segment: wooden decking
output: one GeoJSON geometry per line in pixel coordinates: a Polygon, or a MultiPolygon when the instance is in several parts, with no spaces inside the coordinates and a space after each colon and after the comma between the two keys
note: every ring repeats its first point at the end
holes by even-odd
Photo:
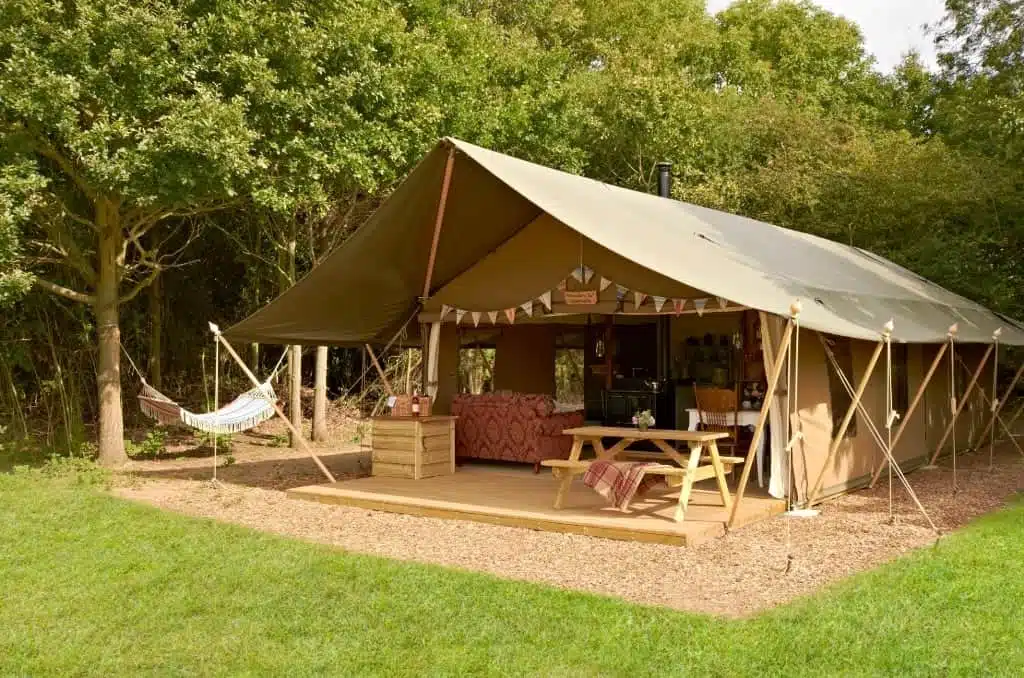
{"type": "MultiPolygon", "coordinates": [[[[534,475],[529,468],[479,465],[467,465],[459,468],[455,474],[418,480],[380,477],[370,477],[292,489],[287,492],[293,498],[406,514],[473,521],[548,531],[576,533],[599,537],[680,545],[692,545],[724,534],[727,515],[713,480],[696,484],[684,522],[677,523],[672,519],[680,489],[659,485],[644,498],[634,502],[628,515],[607,506],[604,499],[578,481],[573,483],[563,509],[552,508],[557,483],[547,471],[534,475]]],[[[756,490],[744,499],[737,521],[739,527],[784,512],[784,503],[756,490]]]]}

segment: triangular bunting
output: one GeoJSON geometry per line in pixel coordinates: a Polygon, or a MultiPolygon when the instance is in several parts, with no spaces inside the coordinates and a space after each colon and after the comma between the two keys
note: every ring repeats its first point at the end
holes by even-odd
{"type": "Polygon", "coordinates": [[[686,300],[684,299],[672,299],[673,307],[675,315],[680,315],[685,308],[686,300]]]}
{"type": "Polygon", "coordinates": [[[656,312],[660,313],[666,302],[668,298],[661,296],[652,297],[656,312]]]}
{"type": "Polygon", "coordinates": [[[498,315],[499,311],[489,311],[487,314],[489,319],[492,324],[496,324],[497,322],[498,315]]]}
{"type": "Polygon", "coordinates": [[[647,297],[647,295],[643,293],[639,292],[634,292],[634,304],[635,308],[639,308],[644,302],[647,297]]]}
{"type": "Polygon", "coordinates": [[[447,315],[451,312],[452,308],[446,304],[442,304],[441,309],[440,316],[440,320],[443,321],[447,315]]]}
{"type": "Polygon", "coordinates": [[[584,278],[584,273],[582,267],[578,267],[572,271],[571,276],[574,279],[578,282],[582,283],[584,278]]]}
{"type": "Polygon", "coordinates": [[[516,308],[507,308],[504,312],[509,324],[514,324],[515,319],[516,315],[516,308]]]}
{"type": "Polygon", "coordinates": [[[728,304],[728,300],[725,299],[721,297],[717,297],[718,304],[721,309],[725,309],[726,308],[728,304]]]}
{"type": "Polygon", "coordinates": [[[551,303],[551,291],[549,290],[538,297],[538,299],[543,305],[547,311],[551,311],[552,308],[551,303]]]}
{"type": "Polygon", "coordinates": [[[694,300],[694,305],[698,316],[702,316],[707,303],[709,299],[703,298],[694,300]]]}
{"type": "Polygon", "coordinates": [[[520,307],[525,313],[528,317],[532,317],[533,313],[533,301],[531,300],[520,305],[520,307]]]}
{"type": "Polygon", "coordinates": [[[621,285],[616,285],[617,300],[622,300],[627,296],[629,289],[621,285]]]}
{"type": "Polygon", "coordinates": [[[592,278],[594,274],[594,270],[590,268],[585,266],[583,268],[583,280],[584,284],[588,284],[592,278]]]}
{"type": "Polygon", "coordinates": [[[465,315],[467,311],[460,309],[456,309],[456,323],[457,325],[461,323],[462,319],[465,315]]]}
{"type": "Polygon", "coordinates": [[[482,313],[475,311],[470,313],[473,321],[474,328],[478,326],[482,313]]]}
{"type": "Polygon", "coordinates": [[[614,282],[602,276],[599,281],[599,291],[603,292],[606,289],[614,282]]]}

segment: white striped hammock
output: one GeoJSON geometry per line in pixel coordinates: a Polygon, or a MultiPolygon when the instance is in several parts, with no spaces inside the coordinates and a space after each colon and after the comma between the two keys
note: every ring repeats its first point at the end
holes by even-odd
{"type": "Polygon", "coordinates": [[[198,414],[188,411],[144,381],[138,398],[142,412],[163,424],[181,423],[200,431],[216,434],[238,433],[252,428],[274,416],[274,404],[277,397],[269,380],[260,386],[250,389],[225,406],[211,412],[198,414]]]}

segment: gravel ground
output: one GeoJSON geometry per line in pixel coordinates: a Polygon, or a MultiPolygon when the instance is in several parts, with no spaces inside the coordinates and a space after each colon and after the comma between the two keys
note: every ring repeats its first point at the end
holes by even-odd
{"type": "MultiPolygon", "coordinates": [[[[193,469],[153,468],[157,461],[129,476],[115,494],[184,514],[202,516],[368,554],[455,567],[696,612],[738,617],[749,615],[811,593],[825,585],[935,542],[935,536],[899,484],[895,490],[897,521],[890,525],[885,477],[874,490],[859,491],[825,503],[821,516],[811,519],[781,517],[746,526],[726,536],[689,548],[618,541],[469,522],[424,518],[288,499],[281,490],[301,484],[306,476],[319,483],[314,469],[296,473],[281,470],[303,461],[293,458],[269,461],[262,459],[251,463],[273,465],[277,473],[247,474],[243,460],[219,474],[231,483],[215,488],[193,469]]],[[[1012,494],[1024,490],[1024,459],[1011,447],[996,454],[994,470],[989,471],[987,454],[963,456],[958,459],[958,491],[954,495],[951,469],[912,472],[907,478],[943,534],[1003,505],[1012,494]]],[[[361,463],[359,451],[331,456],[332,469],[357,471],[361,463]]]]}

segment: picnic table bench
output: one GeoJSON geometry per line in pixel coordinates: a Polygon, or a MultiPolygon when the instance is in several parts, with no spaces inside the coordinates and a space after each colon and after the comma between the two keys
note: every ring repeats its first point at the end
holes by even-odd
{"type": "Polygon", "coordinates": [[[551,459],[542,461],[540,465],[552,468],[553,475],[559,482],[553,508],[562,509],[573,479],[589,470],[592,461],[579,459],[585,444],[593,446],[597,460],[610,461],[618,459],[644,460],[657,462],[666,459],[674,463],[657,463],[644,470],[649,474],[662,475],[671,487],[681,487],[674,518],[678,522],[683,521],[694,482],[715,478],[726,511],[732,507],[725,474],[735,464],[744,463],[743,457],[723,457],[719,455],[716,441],[729,436],[724,433],[595,426],[585,426],[563,430],[564,434],[573,436],[573,444],[568,459],[551,459]],[[662,453],[629,452],[628,447],[639,440],[651,441],[662,453]],[[689,453],[686,457],[670,445],[669,441],[687,442],[689,453]],[[603,438],[619,438],[618,442],[606,449],[603,442],[603,438]],[[708,455],[703,454],[706,447],[708,455]]]}

